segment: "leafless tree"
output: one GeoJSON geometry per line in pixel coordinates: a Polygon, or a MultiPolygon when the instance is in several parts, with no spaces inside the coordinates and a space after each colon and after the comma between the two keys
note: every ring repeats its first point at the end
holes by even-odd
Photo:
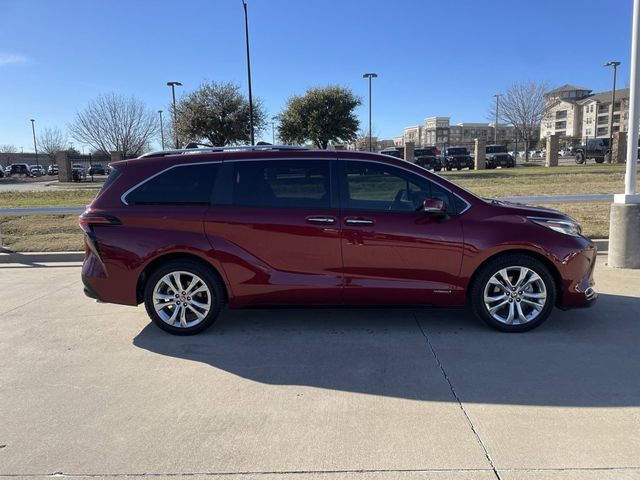
{"type": "Polygon", "coordinates": [[[0,153],[2,153],[13,154],[18,152],[18,150],[16,146],[11,144],[2,144],[4,145],[0,145],[0,153]]]}
{"type": "MultiPolygon", "coordinates": [[[[528,81],[513,84],[501,95],[498,108],[499,120],[513,125],[519,138],[523,138],[525,145],[525,161],[529,160],[529,146],[539,131],[541,122],[548,110],[548,105],[545,94],[549,89],[547,82],[528,81]]],[[[495,118],[495,102],[491,103],[490,112],[491,118],[495,118]]]]}
{"type": "Polygon", "coordinates": [[[57,127],[50,128],[46,127],[38,136],[38,145],[41,151],[49,157],[53,161],[57,152],[65,150],[69,148],[67,136],[57,127]]]}
{"type": "Polygon", "coordinates": [[[159,125],[155,112],[147,108],[145,104],[133,97],[126,97],[114,94],[100,95],[94,100],[82,111],[77,113],[76,118],[69,127],[72,137],[78,141],[88,145],[93,149],[107,153],[111,151],[121,152],[126,157],[138,156],[148,148],[149,141],[156,135],[159,125]]]}

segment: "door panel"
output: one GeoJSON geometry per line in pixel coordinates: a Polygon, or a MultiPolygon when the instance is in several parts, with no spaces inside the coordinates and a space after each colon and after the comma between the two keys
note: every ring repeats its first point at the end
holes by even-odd
{"type": "Polygon", "coordinates": [[[351,304],[377,304],[402,305],[406,304],[457,305],[464,303],[464,293],[457,287],[463,251],[463,232],[460,218],[456,213],[450,193],[426,179],[390,166],[365,165],[370,162],[341,162],[342,166],[339,170],[342,203],[344,207],[341,211],[341,236],[345,281],[345,302],[351,304]],[[426,197],[442,198],[449,206],[449,216],[437,218],[416,210],[426,197]]]}
{"type": "Polygon", "coordinates": [[[206,214],[205,231],[213,248],[218,252],[233,292],[232,306],[277,304],[282,305],[339,303],[342,284],[338,210],[330,205],[330,161],[306,160],[301,162],[279,160],[263,161],[230,162],[222,167],[232,186],[230,205],[214,205],[206,214]]]}

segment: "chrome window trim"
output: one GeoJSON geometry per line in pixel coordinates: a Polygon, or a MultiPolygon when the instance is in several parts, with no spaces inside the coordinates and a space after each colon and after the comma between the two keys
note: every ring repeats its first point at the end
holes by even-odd
{"type": "Polygon", "coordinates": [[[130,205],[126,200],[126,196],[139,187],[148,182],[154,178],[166,172],[175,168],[190,166],[212,164],[222,163],[222,159],[217,160],[202,162],[182,163],[170,166],[146,178],[127,190],[122,194],[120,198],[121,202],[125,205],[130,205]]]}
{"type": "MultiPolygon", "coordinates": [[[[354,159],[342,157],[338,157],[344,161],[355,161],[376,163],[382,165],[394,167],[405,171],[414,175],[419,175],[413,171],[407,168],[390,163],[387,162],[369,159],[354,159]]],[[[427,177],[423,177],[430,181],[442,188],[458,199],[462,201],[466,204],[465,208],[456,214],[460,215],[464,213],[471,208],[471,203],[465,199],[437,181],[431,179],[427,177]]]]}

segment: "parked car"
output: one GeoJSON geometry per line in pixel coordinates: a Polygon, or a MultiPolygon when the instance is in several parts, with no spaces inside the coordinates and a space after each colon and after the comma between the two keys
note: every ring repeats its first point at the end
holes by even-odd
{"type": "Polygon", "coordinates": [[[32,176],[41,176],[45,174],[45,170],[43,166],[41,165],[32,165],[29,167],[30,173],[31,171],[32,176]]]}
{"type": "Polygon", "coordinates": [[[5,170],[4,168],[0,168],[0,178],[6,177],[5,176],[5,170]]]}
{"type": "Polygon", "coordinates": [[[51,176],[58,175],[58,165],[56,164],[50,164],[47,170],[47,174],[51,176]]]}
{"type": "Polygon", "coordinates": [[[450,172],[454,167],[458,170],[465,168],[474,169],[474,162],[466,147],[448,147],[444,149],[443,166],[450,172]]]}
{"type": "Polygon", "coordinates": [[[84,166],[80,164],[73,164],[72,167],[72,180],[78,182],[83,180],[86,179],[86,174],[84,166]]]}
{"type": "Polygon", "coordinates": [[[575,164],[583,164],[587,159],[593,158],[596,163],[602,163],[610,156],[609,138],[593,138],[587,140],[586,144],[581,145],[575,149],[575,164]]]}
{"type": "Polygon", "coordinates": [[[515,161],[513,156],[508,153],[506,147],[503,145],[486,145],[486,157],[485,164],[487,169],[493,169],[498,167],[511,168],[515,167],[515,161]]]}
{"type": "Polygon", "coordinates": [[[18,175],[22,175],[30,177],[34,175],[31,173],[29,165],[25,163],[14,163],[9,166],[9,169],[7,175],[10,176],[18,175]]]}
{"type": "Polygon", "coordinates": [[[439,157],[439,150],[435,147],[426,147],[422,148],[415,149],[414,153],[415,157],[415,163],[420,166],[424,168],[429,170],[440,171],[442,170],[442,163],[439,157]]]}
{"type": "Polygon", "coordinates": [[[213,324],[225,304],[234,309],[263,306],[390,305],[470,306],[477,317],[499,330],[518,333],[541,325],[556,305],[562,309],[589,306],[597,296],[593,279],[596,249],[575,220],[555,210],[483,199],[416,165],[384,155],[362,152],[307,150],[276,146],[151,153],[138,159],[113,162],[111,174],[80,219],[86,249],[81,276],[88,296],[103,302],[130,305],[144,304],[154,324],[172,334],[196,334],[213,324]]]}
{"type": "Polygon", "coordinates": [[[391,156],[397,158],[402,159],[404,158],[403,153],[398,149],[394,148],[391,148],[380,151],[380,154],[391,156]]]}
{"type": "Polygon", "coordinates": [[[94,164],[89,167],[88,174],[91,175],[105,175],[105,168],[103,165],[99,164],[94,164]]]}

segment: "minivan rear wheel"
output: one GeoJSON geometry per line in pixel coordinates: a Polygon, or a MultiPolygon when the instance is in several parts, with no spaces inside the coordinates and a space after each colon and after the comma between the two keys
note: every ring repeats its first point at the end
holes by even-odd
{"type": "Polygon", "coordinates": [[[470,293],[470,303],[475,315],[494,328],[506,332],[522,332],[538,327],[548,318],[555,304],[556,296],[556,286],[552,275],[547,267],[535,258],[522,254],[510,254],[495,259],[487,263],[474,278],[470,293]]]}
{"type": "Polygon", "coordinates": [[[198,333],[213,325],[223,307],[224,291],[220,280],[210,269],[196,261],[186,259],[169,261],[157,268],[149,277],[144,290],[144,300],[146,311],[153,322],[163,330],[176,335],[189,335],[198,333]]]}

